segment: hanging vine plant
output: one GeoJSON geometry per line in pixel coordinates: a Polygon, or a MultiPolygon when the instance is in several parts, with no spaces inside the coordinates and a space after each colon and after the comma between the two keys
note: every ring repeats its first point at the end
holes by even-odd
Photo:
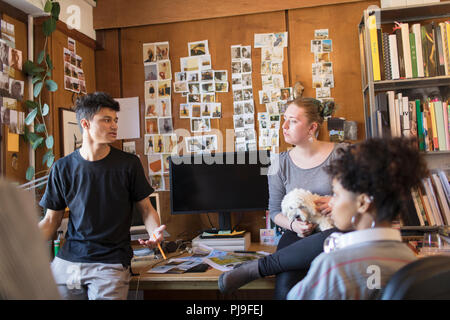
{"type": "MultiPolygon", "coordinates": [[[[57,91],[58,87],[56,82],[51,79],[52,76],[53,64],[49,54],[47,46],[49,37],[55,31],[60,12],[60,6],[58,2],[50,0],[45,1],[44,11],[49,14],[48,18],[42,23],[42,31],[45,38],[44,46],[38,55],[35,62],[28,60],[24,62],[23,69],[26,74],[32,77],[33,89],[33,99],[25,101],[26,106],[29,111],[25,119],[25,124],[28,126],[34,124],[34,133],[25,126],[25,138],[31,146],[34,152],[39,148],[46,148],[46,152],[43,157],[42,162],[49,169],[52,165],[55,159],[53,151],[54,141],[53,135],[49,134],[45,121],[45,117],[49,116],[50,108],[48,104],[42,102],[42,91],[44,87],[51,92],[57,91]]],[[[35,175],[35,167],[29,166],[26,172],[26,178],[28,181],[33,179],[35,175]]]]}

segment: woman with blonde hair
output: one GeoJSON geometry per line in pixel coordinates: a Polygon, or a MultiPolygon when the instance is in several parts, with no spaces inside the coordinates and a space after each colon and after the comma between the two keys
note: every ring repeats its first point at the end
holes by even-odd
{"type": "Polygon", "coordinates": [[[285,141],[295,147],[290,150],[279,154],[278,161],[272,162],[272,168],[278,168],[268,176],[269,190],[269,207],[270,217],[273,222],[285,230],[279,242],[276,253],[243,265],[236,269],[222,274],[219,280],[219,289],[224,293],[232,292],[247,283],[261,277],[272,275],[276,275],[275,299],[285,299],[287,294],[292,287],[305,276],[313,259],[322,252],[323,244],[326,237],[337,229],[332,229],[320,232],[315,231],[316,225],[298,220],[291,221],[281,213],[281,203],[285,195],[295,188],[305,189],[322,196],[316,203],[316,208],[322,215],[329,215],[331,210],[328,204],[332,194],[331,181],[324,169],[333,160],[337,157],[337,150],[345,145],[317,140],[317,136],[324,119],[332,114],[335,108],[334,102],[327,102],[323,103],[313,98],[298,98],[289,102],[285,112],[282,130],[285,141]]]}

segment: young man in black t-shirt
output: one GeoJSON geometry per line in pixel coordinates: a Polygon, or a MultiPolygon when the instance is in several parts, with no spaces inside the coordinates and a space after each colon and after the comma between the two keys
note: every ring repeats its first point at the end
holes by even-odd
{"type": "Polygon", "coordinates": [[[130,244],[130,230],[133,204],[141,212],[147,231],[152,237],[147,241],[140,240],[141,244],[153,247],[163,239],[164,225],[160,225],[158,214],[149,201],[149,195],[154,191],[147,181],[143,168],[138,157],[114,148],[108,145],[116,140],[119,104],[105,93],[97,92],[78,99],[76,105],[77,119],[83,131],[83,146],[69,155],[56,161],[50,173],[46,190],[40,205],[47,209],[45,217],[38,225],[46,238],[50,239],[61,224],[65,208],[68,207],[70,211],[66,240],[52,264],[53,273],[61,295],[67,299],[126,299],[130,275],[129,268],[133,254],[130,244]]]}

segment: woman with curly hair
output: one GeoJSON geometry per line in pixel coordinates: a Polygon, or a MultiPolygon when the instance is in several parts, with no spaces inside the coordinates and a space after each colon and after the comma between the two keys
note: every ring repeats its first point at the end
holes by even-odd
{"type": "Polygon", "coordinates": [[[295,147],[291,150],[280,154],[277,161],[272,161],[272,174],[268,174],[269,192],[269,207],[270,217],[273,222],[283,228],[284,232],[279,242],[276,253],[243,265],[238,268],[222,274],[218,283],[219,288],[222,293],[230,293],[249,282],[261,277],[272,275],[276,275],[274,299],[285,299],[287,294],[292,287],[305,276],[313,259],[323,251],[323,240],[337,229],[332,229],[315,233],[316,225],[298,220],[289,221],[287,217],[282,214],[281,203],[285,195],[295,188],[305,189],[322,196],[316,203],[317,210],[327,216],[331,211],[328,205],[332,193],[331,180],[324,169],[330,162],[337,157],[337,150],[344,145],[317,140],[317,135],[325,117],[332,115],[335,106],[333,102],[324,103],[312,98],[298,98],[288,103],[284,116],[284,122],[282,128],[285,141],[295,147]]]}
{"type": "Polygon", "coordinates": [[[391,276],[402,267],[416,259],[415,255],[402,241],[400,231],[392,228],[392,221],[398,218],[399,214],[407,212],[406,207],[411,188],[419,185],[421,180],[428,175],[428,171],[425,162],[412,141],[402,138],[396,138],[391,140],[371,139],[341,151],[341,156],[332,162],[326,169],[332,179],[334,195],[330,203],[332,209],[331,217],[338,229],[346,234],[332,234],[326,241],[328,248],[313,261],[306,277],[292,288],[288,294],[288,299],[376,299],[391,276]]]}

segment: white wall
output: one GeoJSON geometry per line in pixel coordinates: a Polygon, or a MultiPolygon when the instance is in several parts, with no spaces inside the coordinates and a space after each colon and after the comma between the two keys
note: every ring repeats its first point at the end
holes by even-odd
{"type": "MultiPolygon", "coordinates": [[[[97,4],[92,0],[60,0],[59,3],[61,7],[61,11],[59,17],[61,21],[65,22],[68,26],[74,23],[70,16],[76,14],[76,11],[67,11],[71,6],[75,6],[79,8],[78,12],[80,13],[79,17],[80,25],[80,29],[77,30],[95,40],[96,38],[95,31],[93,28],[93,7],[97,4]]],[[[44,0],[22,0],[38,8],[43,9],[45,2],[44,0]]],[[[14,0],[19,1],[21,0],[14,0]]]]}

